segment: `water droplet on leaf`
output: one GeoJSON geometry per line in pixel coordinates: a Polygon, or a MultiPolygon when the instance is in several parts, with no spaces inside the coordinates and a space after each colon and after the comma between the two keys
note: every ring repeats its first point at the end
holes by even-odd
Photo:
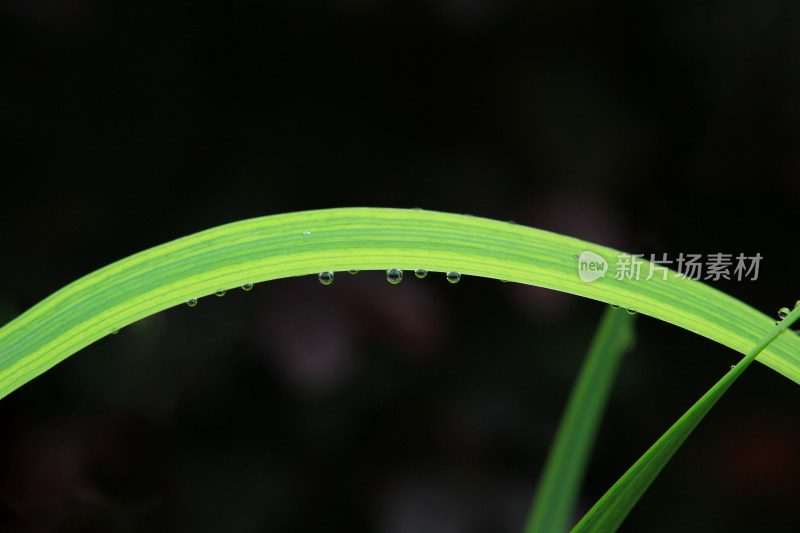
{"type": "Polygon", "coordinates": [[[191,300],[186,301],[186,303],[189,307],[193,307],[197,305],[198,301],[196,298],[189,299],[191,300]]]}
{"type": "Polygon", "coordinates": [[[224,289],[220,289],[215,292],[216,296],[221,297],[225,295],[226,294],[226,290],[224,289]]]}
{"type": "Polygon", "coordinates": [[[621,308],[620,307],[620,305],[618,304],[610,304],[612,308],[617,309],[621,308]]]}
{"type": "Polygon", "coordinates": [[[731,370],[735,369],[736,365],[731,365],[730,368],[731,370]]]}
{"type": "Polygon", "coordinates": [[[302,234],[302,235],[307,236],[311,234],[311,232],[309,231],[304,231],[302,234]]]}
{"type": "Polygon", "coordinates": [[[386,271],[386,275],[387,281],[391,284],[397,284],[401,282],[403,278],[403,274],[402,270],[398,269],[390,269],[386,271]]]}
{"type": "Polygon", "coordinates": [[[779,319],[784,320],[791,312],[791,310],[786,307],[783,307],[778,311],[778,315],[779,319]]]}
{"type": "Polygon", "coordinates": [[[453,271],[449,272],[447,272],[446,276],[448,281],[451,283],[457,283],[459,282],[461,278],[461,274],[457,272],[453,271]]]}
{"type": "Polygon", "coordinates": [[[240,287],[245,291],[250,291],[253,287],[253,283],[248,283],[240,287]]]}
{"type": "Polygon", "coordinates": [[[333,282],[334,278],[334,273],[330,271],[325,271],[327,272],[321,272],[318,274],[318,278],[320,282],[324,285],[329,285],[333,282]]]}
{"type": "Polygon", "coordinates": [[[119,333],[119,329],[117,328],[113,329],[112,328],[111,334],[114,335],[118,334],[119,333]]]}
{"type": "Polygon", "coordinates": [[[360,271],[356,269],[350,269],[348,272],[353,275],[357,274],[360,271]]]}
{"type": "Polygon", "coordinates": [[[422,279],[426,277],[428,273],[428,271],[424,269],[416,269],[414,272],[416,277],[422,279]]]}
{"type": "Polygon", "coordinates": [[[628,308],[627,311],[628,313],[632,315],[637,313],[637,311],[636,310],[632,308],[628,308]]]}

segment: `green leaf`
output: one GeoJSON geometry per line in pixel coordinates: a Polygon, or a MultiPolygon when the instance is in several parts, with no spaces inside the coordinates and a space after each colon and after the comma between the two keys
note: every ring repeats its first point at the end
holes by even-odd
{"type": "Polygon", "coordinates": [[[534,503],[525,531],[529,533],[546,533],[567,531],[570,519],[576,503],[579,489],[599,423],[615,376],[623,354],[631,349],[634,343],[633,317],[624,311],[608,307],[603,316],[570,397],[545,465],[534,503]]]}
{"type": "MultiPolygon", "coordinates": [[[[75,352],[116,330],[147,316],[189,300],[248,283],[321,272],[353,269],[424,268],[432,272],[458,271],[466,275],[481,276],[535,285],[633,308],[709,338],[743,353],[771,329],[773,319],[705,284],[688,279],[614,279],[617,250],[533,228],[476,217],[420,210],[373,208],[340,208],[275,215],[236,222],[187,236],[144,251],[97,270],[59,290],[0,329],[0,398],[37,376],[75,352]],[[607,276],[587,284],[579,279],[577,255],[586,250],[599,254],[609,265],[607,276]]],[[[795,381],[800,383],[800,338],[793,333],[782,336],[758,357],[760,361],[795,381]]]]}
{"type": "Polygon", "coordinates": [[[763,339],[734,367],[706,393],[660,438],[645,453],[605,494],[587,513],[573,529],[572,533],[604,532],[616,531],[626,517],[656,477],[693,430],[723,394],[752,362],[758,354],[783,334],[790,333],[789,327],[800,315],[799,305],[763,339]]]}

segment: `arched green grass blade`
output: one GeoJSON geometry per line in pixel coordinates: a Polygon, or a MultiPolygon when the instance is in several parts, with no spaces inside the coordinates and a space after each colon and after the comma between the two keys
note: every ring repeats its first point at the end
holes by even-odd
{"type": "MultiPolygon", "coordinates": [[[[432,272],[451,271],[536,285],[628,307],[692,331],[744,353],[771,329],[772,319],[737,300],[699,282],[678,278],[614,279],[617,251],[573,238],[523,226],[476,217],[421,210],[373,208],[340,208],[275,215],[236,222],[177,239],[131,256],[93,272],[54,293],[0,329],[0,398],[89,344],[137,320],[189,300],[248,283],[321,272],[353,269],[424,268],[432,272]],[[595,252],[609,262],[608,276],[588,284],[579,280],[576,255],[585,250],[595,252]]],[[[780,337],[758,359],[796,382],[800,382],[800,338],[793,333],[780,337]]]]}
{"type": "Polygon", "coordinates": [[[547,533],[568,531],[584,472],[609,393],[623,354],[631,349],[634,343],[633,317],[624,311],[608,307],[603,316],[572,391],[549,453],[526,528],[526,533],[547,533]]]}
{"type": "Polygon", "coordinates": [[[666,464],[702,419],[734,382],[755,359],[758,354],[767,347],[777,338],[789,332],[788,328],[800,315],[800,306],[798,306],[764,338],[733,368],[706,393],[660,438],[645,453],[606,493],[587,513],[571,532],[576,533],[615,532],[638,501],[666,464]]]}

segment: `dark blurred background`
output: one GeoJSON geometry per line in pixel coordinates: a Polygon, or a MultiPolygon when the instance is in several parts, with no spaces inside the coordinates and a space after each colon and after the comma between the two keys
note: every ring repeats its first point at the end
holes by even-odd
{"type": "MultiPolygon", "coordinates": [[[[0,6],[0,107],[3,187],[0,318],[6,321],[72,280],[131,253],[220,223],[275,213],[336,206],[415,206],[515,221],[638,253],[761,253],[759,280],[711,284],[770,314],[800,298],[795,216],[800,193],[800,3],[789,1],[530,2],[519,0],[346,0],[315,2],[102,2],[91,0],[5,0],[0,6]]],[[[564,402],[605,304],[538,289],[468,277],[452,286],[439,274],[389,287],[380,272],[363,272],[323,287],[312,277],[271,282],[159,313],[89,347],[0,401],[0,531],[179,531],[520,532],[564,402]]],[[[748,370],[689,439],[623,525],[622,531],[797,531],[800,488],[800,386],[758,364],[748,370]]],[[[671,423],[740,358],[732,351],[652,318],[637,318],[638,345],[624,360],[590,464],[577,519],[671,423]]]]}

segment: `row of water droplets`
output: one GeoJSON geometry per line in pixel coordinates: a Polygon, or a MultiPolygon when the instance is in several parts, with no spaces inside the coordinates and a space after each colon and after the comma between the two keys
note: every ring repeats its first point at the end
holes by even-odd
{"type": "MultiPolygon", "coordinates": [[[[394,268],[386,270],[386,278],[389,283],[395,285],[400,283],[403,279],[403,270],[401,269],[394,268]]],[[[330,271],[327,271],[319,273],[318,278],[321,284],[326,285],[332,284],[334,279],[334,272],[330,271]]],[[[454,271],[446,272],[446,279],[451,283],[458,283],[461,278],[461,274],[454,271]]],[[[428,275],[428,271],[424,269],[414,269],[414,274],[417,278],[422,279],[428,275]]],[[[351,274],[357,274],[360,270],[352,269],[348,271],[351,274]]]]}
{"type": "MultiPolygon", "coordinates": [[[[198,298],[192,298],[186,301],[186,305],[190,307],[195,307],[198,303],[198,298]]],[[[225,289],[220,289],[215,292],[215,296],[221,297],[225,296],[228,290],[225,289]]],[[[252,283],[248,283],[241,286],[242,290],[249,291],[253,288],[254,284],[252,283]]]]}
{"type": "MultiPolygon", "coordinates": [[[[403,271],[400,269],[393,268],[386,271],[386,278],[389,283],[395,285],[400,283],[403,278],[403,271]]],[[[318,278],[321,284],[326,285],[332,284],[334,279],[334,272],[330,271],[326,271],[318,273],[318,278]]],[[[451,283],[458,283],[461,278],[461,274],[454,271],[446,272],[446,279],[451,283]]],[[[428,270],[419,268],[414,271],[415,276],[420,279],[425,278],[428,274],[428,270]]],[[[307,237],[311,235],[311,231],[306,230],[302,232],[302,236],[307,237]]],[[[360,270],[354,269],[347,271],[351,274],[357,274],[360,270]]],[[[422,211],[422,207],[413,207],[412,211],[422,211]]]]}
{"type": "MultiPolygon", "coordinates": [[[[392,284],[397,284],[401,282],[403,278],[403,271],[400,269],[390,269],[386,271],[387,281],[392,284]]],[[[318,280],[324,285],[329,285],[333,282],[334,274],[331,270],[318,273],[318,280]]],[[[451,283],[457,283],[461,278],[461,274],[457,272],[451,271],[446,274],[447,280],[451,283]]],[[[414,273],[416,277],[421,279],[427,277],[428,271],[424,269],[416,269],[414,273]]],[[[186,301],[187,306],[194,307],[198,304],[198,298],[192,298],[186,301]]],[[[225,296],[227,291],[224,289],[219,289],[214,293],[219,297],[225,296]]],[[[248,291],[253,288],[253,283],[247,283],[241,287],[243,290],[248,291]]],[[[348,273],[353,274],[360,272],[355,269],[351,269],[348,273]]],[[[112,333],[118,332],[118,330],[114,330],[112,333]]]]}
{"type": "MultiPolygon", "coordinates": [[[[392,284],[397,284],[401,282],[403,278],[403,271],[400,269],[393,268],[386,271],[386,277],[388,282],[392,284]]],[[[325,271],[318,274],[319,281],[324,285],[329,285],[333,283],[334,275],[333,271],[325,271]]],[[[450,271],[446,273],[446,279],[451,283],[458,283],[461,278],[460,272],[450,271]]],[[[413,271],[416,277],[421,279],[427,277],[428,271],[420,268],[413,271]]],[[[192,298],[186,301],[186,305],[190,307],[195,307],[198,303],[198,298],[192,298]]],[[[219,297],[225,296],[227,289],[219,289],[214,293],[219,297]]],[[[248,291],[253,288],[253,283],[247,283],[241,287],[243,290],[248,291]]],[[[311,231],[306,230],[302,232],[302,236],[307,237],[311,235],[311,231]]],[[[353,274],[360,272],[356,269],[351,269],[348,273],[353,274]]],[[[116,328],[111,331],[111,334],[117,334],[120,330],[116,328]]],[[[423,209],[415,206],[412,210],[416,211],[420,211],[423,209]]]]}
{"type": "MultiPolygon", "coordinates": [[[[395,285],[400,283],[403,278],[403,271],[400,269],[393,268],[386,271],[386,278],[389,283],[395,285]]],[[[321,284],[326,285],[332,284],[334,279],[334,272],[330,271],[326,271],[318,273],[318,278],[321,284]]],[[[446,272],[446,279],[451,283],[458,283],[461,278],[461,274],[454,271],[446,272]]],[[[425,278],[428,274],[428,270],[419,268],[414,271],[415,276],[420,279],[425,278]]],[[[306,230],[302,232],[303,237],[307,237],[311,235],[311,231],[306,230]]],[[[360,270],[354,269],[347,271],[351,274],[357,274],[360,270]]],[[[422,207],[413,207],[412,211],[422,211],[422,207]]]]}
{"type": "MultiPolygon", "coordinates": [[[[386,277],[388,282],[392,284],[397,284],[401,282],[403,278],[403,270],[394,268],[386,271],[386,277]]],[[[334,274],[331,270],[318,273],[318,280],[324,285],[330,285],[334,279],[334,274]]],[[[461,278],[461,274],[454,271],[445,273],[447,280],[451,283],[458,283],[461,278]]],[[[428,275],[428,271],[424,269],[416,269],[414,273],[416,277],[422,279],[428,275]]],[[[192,298],[186,301],[186,305],[190,307],[195,307],[198,303],[198,298],[192,298]]],[[[250,291],[253,287],[253,283],[247,283],[240,288],[245,291],[250,291]]],[[[227,293],[226,289],[220,289],[215,292],[216,296],[221,297],[227,293]]],[[[360,272],[355,269],[351,269],[348,273],[353,274],[360,272]]],[[[114,329],[111,334],[115,334],[120,330],[114,329]]]]}
{"type": "MultiPolygon", "coordinates": [[[[188,307],[193,307],[197,306],[198,302],[198,298],[191,298],[185,302],[188,307]]],[[[252,283],[247,283],[243,285],[242,284],[241,289],[245,291],[249,291],[253,288],[254,284],[252,283]]],[[[227,290],[225,289],[220,289],[215,292],[216,296],[221,297],[226,296],[227,290]]],[[[118,334],[120,330],[119,328],[114,328],[111,332],[112,336],[118,334]]]]}
{"type": "MultiPolygon", "coordinates": [[[[626,311],[630,314],[636,314],[637,312],[635,309],[631,308],[627,308],[626,311]]],[[[612,308],[617,309],[619,309],[621,306],[618,304],[610,304],[612,308]]]]}

